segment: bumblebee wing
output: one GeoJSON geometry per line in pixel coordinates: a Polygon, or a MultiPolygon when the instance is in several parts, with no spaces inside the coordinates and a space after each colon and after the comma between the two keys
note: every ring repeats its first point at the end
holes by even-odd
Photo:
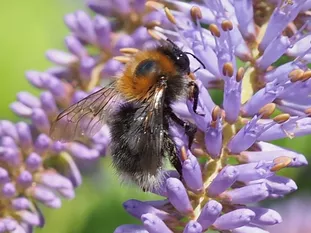
{"type": "Polygon", "coordinates": [[[115,83],[112,83],[96,92],[91,94],[65,110],[58,115],[56,119],[53,123],[50,130],[50,136],[55,140],[66,141],[70,141],[80,139],[86,136],[91,137],[98,132],[107,121],[108,117],[113,113],[116,108],[117,103],[120,101],[121,97],[120,93],[115,89],[115,83]]]}
{"type": "Polygon", "coordinates": [[[163,117],[164,100],[165,88],[163,87],[158,87],[153,95],[151,95],[152,99],[150,101],[146,106],[146,109],[143,110],[147,112],[145,116],[143,124],[144,129],[144,133],[147,137],[147,143],[150,144],[154,145],[152,149],[152,151],[145,151],[152,156],[154,153],[157,158],[161,158],[161,152],[163,145],[164,132],[163,125],[163,117]]]}

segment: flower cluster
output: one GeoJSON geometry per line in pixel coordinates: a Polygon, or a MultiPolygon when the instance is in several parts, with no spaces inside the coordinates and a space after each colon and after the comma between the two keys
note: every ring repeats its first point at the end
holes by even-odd
{"type": "Polygon", "coordinates": [[[199,98],[198,114],[192,112],[192,100],[172,106],[181,118],[190,120],[197,125],[198,131],[192,148],[188,148],[183,129],[174,125],[170,126],[170,132],[179,150],[183,175],[181,180],[171,175],[153,192],[166,198],[159,201],[148,201],[130,200],[124,203],[124,208],[132,215],[140,219],[144,225],[124,225],[117,228],[114,232],[142,232],[159,233],[172,232],[199,233],[211,229],[217,231],[238,233],[251,232],[264,233],[262,226],[277,224],[282,220],[275,210],[248,205],[269,198],[279,198],[298,188],[293,180],[274,174],[283,167],[297,167],[308,164],[304,156],[288,149],[273,145],[267,141],[288,137],[302,136],[311,133],[310,102],[309,94],[311,71],[306,67],[311,57],[310,41],[309,0],[284,1],[280,0],[263,1],[233,0],[196,1],[192,4],[174,0],[159,1],[129,0],[116,0],[112,6],[109,1],[88,0],[87,4],[96,14],[93,18],[81,10],[65,16],[65,22],[72,33],[64,39],[68,52],[53,50],[47,51],[47,58],[56,66],[44,72],[28,71],[26,77],[32,85],[42,90],[39,98],[27,92],[18,93],[16,102],[11,105],[11,110],[27,122],[14,123],[4,120],[0,122],[0,180],[1,184],[0,213],[0,232],[32,232],[34,226],[43,226],[44,218],[37,205],[38,201],[51,208],[59,208],[61,204],[60,196],[69,199],[74,198],[74,188],[81,184],[81,175],[75,163],[77,159],[91,160],[105,154],[109,141],[108,127],[104,126],[98,134],[80,143],[76,142],[62,144],[49,137],[50,124],[58,113],[107,82],[108,78],[120,73],[124,60],[119,51],[127,52],[129,48],[144,49],[154,44],[155,40],[170,38],[184,50],[193,53],[204,65],[204,69],[198,61],[191,56],[191,69],[195,74],[200,91],[199,98]],[[207,90],[218,89],[223,91],[223,102],[220,107],[214,103],[207,90]],[[279,67],[277,61],[284,55],[290,60],[279,67]]]}
{"type": "Polygon", "coordinates": [[[188,149],[184,131],[173,124],[169,130],[179,150],[180,159],[182,163],[182,178],[180,179],[168,172],[166,180],[157,188],[152,191],[166,199],[158,201],[149,201],[129,200],[124,203],[124,207],[127,212],[142,221],[142,225],[123,225],[116,228],[115,233],[132,232],[167,233],[171,232],[198,233],[210,230],[221,232],[244,233],[248,232],[265,233],[265,226],[277,224],[282,221],[280,214],[274,210],[251,205],[266,199],[279,198],[297,189],[295,181],[276,174],[281,168],[307,166],[307,160],[303,155],[289,149],[274,145],[268,141],[311,134],[311,101],[309,96],[311,84],[311,71],[307,66],[310,61],[311,48],[310,39],[310,25],[307,17],[302,18],[311,1],[298,0],[292,1],[274,1],[220,0],[189,3],[173,0],[167,0],[163,3],[150,1],[146,4],[166,16],[173,26],[169,28],[155,23],[153,28],[149,28],[149,33],[156,39],[170,38],[184,50],[193,54],[203,63],[204,67],[195,59],[191,57],[191,69],[194,73],[199,90],[198,115],[192,111],[192,100],[176,104],[173,109],[184,119],[189,119],[197,125],[198,131],[193,146],[188,149]],[[217,89],[223,91],[223,103],[219,106],[215,104],[207,90],[217,89]],[[280,65],[281,57],[286,57],[288,61],[280,65]]]}
{"type": "Polygon", "coordinates": [[[51,125],[56,116],[63,110],[103,85],[111,77],[120,72],[123,64],[111,58],[119,54],[120,48],[127,47],[143,48],[149,46],[152,40],[143,24],[156,20],[162,23],[168,22],[165,16],[157,12],[149,14],[145,9],[143,1],[126,1],[118,3],[110,10],[101,2],[89,2],[89,7],[99,14],[92,18],[82,10],[65,16],[64,21],[72,33],[64,39],[68,52],[52,49],[47,51],[46,56],[55,66],[43,72],[33,71],[26,72],[26,79],[35,87],[42,90],[39,97],[27,92],[21,92],[17,94],[17,100],[10,106],[13,112],[24,120],[15,124],[6,120],[0,120],[0,232],[31,233],[35,226],[42,227],[44,223],[44,217],[38,207],[37,203],[41,203],[50,208],[61,208],[61,198],[72,199],[75,195],[74,188],[81,184],[81,175],[76,162],[82,160],[93,160],[105,154],[110,140],[108,127],[104,126],[100,132],[91,138],[85,138],[83,142],[72,142],[64,144],[53,140],[49,135],[51,125]]]}

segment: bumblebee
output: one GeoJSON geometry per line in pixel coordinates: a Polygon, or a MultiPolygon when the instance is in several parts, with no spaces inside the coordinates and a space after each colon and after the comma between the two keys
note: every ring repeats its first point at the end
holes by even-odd
{"type": "Polygon", "coordinates": [[[139,51],[133,55],[129,62],[125,66],[123,74],[114,82],[81,100],[58,115],[51,128],[51,135],[54,140],[70,141],[82,136],[92,136],[99,131],[104,124],[109,125],[111,137],[111,152],[113,165],[122,177],[128,178],[145,190],[150,190],[159,184],[163,179],[162,165],[167,157],[180,174],[182,170],[177,148],[169,133],[170,124],[175,123],[185,128],[185,132],[189,138],[189,145],[192,141],[197,128],[194,125],[181,119],[172,111],[171,104],[189,98],[193,99],[193,109],[195,113],[198,101],[198,89],[192,77],[190,70],[190,62],[187,54],[171,41],[166,41],[161,45],[149,50],[139,51]]]}

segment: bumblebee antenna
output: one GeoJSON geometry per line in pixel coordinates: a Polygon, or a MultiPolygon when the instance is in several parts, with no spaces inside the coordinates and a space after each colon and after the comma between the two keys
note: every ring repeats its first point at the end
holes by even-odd
{"type": "Polygon", "coordinates": [[[189,54],[190,55],[194,58],[201,64],[204,69],[206,69],[205,65],[204,64],[198,57],[193,54],[189,52],[184,52],[185,54],[189,54]]]}

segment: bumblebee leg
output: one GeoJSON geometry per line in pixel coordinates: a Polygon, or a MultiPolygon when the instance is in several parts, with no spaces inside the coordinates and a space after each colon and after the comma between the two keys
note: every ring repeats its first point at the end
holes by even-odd
{"type": "Polygon", "coordinates": [[[188,148],[191,148],[191,146],[193,142],[195,134],[197,130],[197,127],[193,124],[189,122],[184,121],[177,116],[172,112],[170,114],[171,119],[176,123],[181,126],[185,129],[185,132],[188,137],[189,141],[188,142],[188,148]]]}
{"type": "Polygon", "coordinates": [[[197,113],[197,109],[199,96],[199,89],[197,85],[194,81],[190,81],[188,85],[189,87],[189,96],[192,100],[193,98],[193,110],[196,114],[200,115],[204,115],[205,114],[201,114],[197,113]]]}

